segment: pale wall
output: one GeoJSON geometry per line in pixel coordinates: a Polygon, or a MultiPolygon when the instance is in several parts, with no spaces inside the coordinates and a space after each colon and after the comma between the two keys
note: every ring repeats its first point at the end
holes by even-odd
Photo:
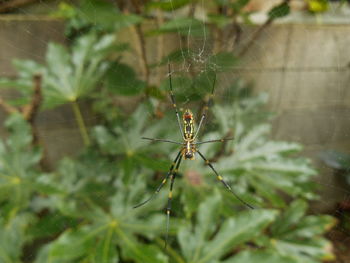
{"type": "MultiPolygon", "coordinates": [[[[320,171],[320,176],[315,181],[321,186],[322,200],[316,206],[322,206],[322,209],[333,209],[336,201],[348,199],[350,195],[349,188],[343,184],[334,176],[332,171],[323,165],[317,157],[320,152],[330,148],[350,153],[350,25],[283,25],[272,26],[263,32],[246,55],[241,68],[237,70],[237,74],[247,79],[254,80],[256,91],[267,91],[270,95],[269,109],[279,114],[273,124],[273,137],[277,139],[295,141],[305,144],[305,154],[313,158],[320,171]]],[[[246,37],[249,38],[250,29],[246,29],[246,37]]]]}

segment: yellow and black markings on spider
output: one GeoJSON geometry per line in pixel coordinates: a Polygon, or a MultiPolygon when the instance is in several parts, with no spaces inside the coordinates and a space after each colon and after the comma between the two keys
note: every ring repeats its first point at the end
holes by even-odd
{"type": "Polygon", "coordinates": [[[184,142],[178,142],[166,139],[142,138],[148,140],[156,142],[164,142],[181,145],[181,147],[168,172],[156,190],[148,199],[134,207],[135,208],[142,206],[151,200],[159,192],[170,178],[170,189],[168,197],[168,202],[166,210],[167,220],[166,228],[165,247],[166,248],[168,240],[169,224],[171,209],[171,205],[173,194],[173,187],[182,159],[189,160],[194,160],[196,152],[204,160],[205,164],[209,166],[220,182],[241,202],[246,206],[252,209],[255,209],[243,200],[234,192],[230,186],[216,170],[210,162],[197,148],[198,145],[217,142],[223,142],[227,140],[233,140],[232,138],[226,139],[218,139],[199,142],[196,142],[197,135],[201,128],[208,110],[211,105],[215,87],[216,77],[214,79],[211,93],[203,111],[197,130],[195,128],[193,113],[188,109],[185,110],[182,116],[182,120],[181,120],[173,92],[170,65],[169,63],[169,78],[170,98],[176,113],[177,120],[183,141],[184,142]]]}

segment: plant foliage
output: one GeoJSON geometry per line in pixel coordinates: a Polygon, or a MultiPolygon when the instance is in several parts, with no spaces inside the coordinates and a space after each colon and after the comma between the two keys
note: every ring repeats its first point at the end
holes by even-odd
{"type": "MultiPolygon", "coordinates": [[[[202,140],[234,136],[234,140],[221,144],[205,144],[200,147],[201,152],[213,159],[216,168],[238,195],[258,209],[246,210],[215,178],[212,172],[199,160],[185,163],[180,169],[174,196],[169,248],[165,250],[163,241],[166,219],[162,210],[166,204],[166,188],[146,206],[133,210],[133,206],[149,196],[159,184],[179,148],[170,144],[155,144],[139,139],[143,136],[181,140],[174,113],[167,105],[168,78],[154,86],[139,76],[138,71],[123,60],[125,53],[134,50],[121,43],[115,33],[134,25],[138,31],[142,22],[155,12],[173,13],[196,3],[192,1],[173,0],[169,1],[148,1],[145,6],[134,8],[132,12],[123,12],[122,8],[106,1],[81,1],[79,8],[63,3],[56,15],[67,17],[69,34],[73,40],[68,47],[55,43],[48,44],[45,63],[16,59],[17,79],[0,79],[0,87],[13,88],[20,92],[20,98],[7,103],[14,106],[27,104],[32,90],[33,74],[42,74],[43,110],[71,103],[85,146],[78,156],[61,159],[50,172],[44,171],[41,165],[45,152],[42,146],[33,140],[35,128],[18,113],[10,115],[5,124],[7,135],[0,142],[0,262],[70,263],[79,262],[114,263],[118,262],[163,263],[235,263],[239,262],[256,263],[314,263],[333,258],[330,242],[323,236],[335,223],[331,216],[307,214],[308,202],[317,198],[312,180],[316,173],[309,160],[300,156],[301,144],[270,140],[270,115],[261,109],[267,100],[266,94],[253,95],[250,88],[238,81],[226,88],[228,93],[218,96],[216,105],[211,108],[210,121],[200,135],[202,140]],[[94,113],[99,115],[99,121],[91,127],[86,125],[78,104],[80,100],[88,101],[94,113]],[[121,95],[137,101],[138,107],[117,108],[115,101],[121,95]]],[[[198,55],[197,50],[189,48],[185,55],[180,49],[164,55],[153,65],[145,64],[149,72],[169,62],[176,64],[197,65],[193,75],[173,73],[173,83],[179,103],[183,104],[188,101],[202,103],[211,89],[217,74],[217,86],[221,88],[220,73],[230,71],[238,62],[237,56],[226,50],[198,55]]],[[[232,10],[225,13],[208,14],[208,21],[181,16],[169,19],[158,27],[147,31],[144,36],[166,36],[176,32],[182,37],[203,37],[203,32],[213,35],[213,30],[223,30],[235,21],[234,15],[246,16],[244,8],[248,1],[218,1],[213,2],[218,10],[232,10]]],[[[289,6],[282,5],[274,8],[269,14],[273,19],[287,15],[289,6]]]]}

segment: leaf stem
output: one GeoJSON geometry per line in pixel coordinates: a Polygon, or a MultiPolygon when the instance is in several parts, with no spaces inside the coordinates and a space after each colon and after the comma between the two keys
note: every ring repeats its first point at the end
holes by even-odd
{"type": "MultiPolygon", "coordinates": [[[[135,25],[132,28],[136,34],[139,46],[139,52],[141,56],[140,58],[141,60],[142,69],[145,80],[148,85],[149,81],[150,75],[150,70],[148,66],[148,61],[146,49],[146,43],[145,38],[141,24],[140,23],[135,25]]],[[[142,12],[142,8],[139,3],[139,1],[133,0],[130,1],[135,10],[136,14],[140,15],[142,12]]]]}
{"type": "Polygon", "coordinates": [[[87,131],[85,123],[83,118],[78,104],[76,101],[72,101],[71,103],[72,107],[75,117],[76,121],[78,125],[79,129],[81,135],[85,146],[89,146],[91,142],[87,131]]]}
{"type": "Polygon", "coordinates": [[[103,258],[102,256],[103,262],[108,262],[109,251],[110,249],[110,245],[114,230],[114,227],[109,227],[106,239],[105,238],[105,243],[103,249],[103,258]]]}
{"type": "MultiPolygon", "coordinates": [[[[185,263],[184,259],[182,259],[182,257],[174,250],[170,247],[168,246],[166,250],[166,252],[170,255],[171,255],[172,258],[175,259],[176,262],[181,263],[185,263]]],[[[159,238],[155,238],[156,243],[160,245],[160,246],[164,246],[164,241],[163,241],[159,238]]]]}

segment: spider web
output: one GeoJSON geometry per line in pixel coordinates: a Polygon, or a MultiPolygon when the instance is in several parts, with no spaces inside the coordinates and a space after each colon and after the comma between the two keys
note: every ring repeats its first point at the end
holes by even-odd
{"type": "MultiPolygon", "coordinates": [[[[273,121],[273,137],[280,140],[297,141],[306,145],[306,154],[313,159],[322,174],[313,181],[321,187],[320,193],[321,197],[312,208],[312,213],[317,214],[322,210],[326,210],[336,216],[341,215],[349,219],[345,213],[335,207],[335,203],[340,202],[348,203],[350,199],[350,191],[348,187],[338,182],[332,171],[319,161],[317,154],[325,149],[332,148],[350,153],[347,142],[349,125],[348,118],[349,114],[347,84],[349,80],[349,72],[343,58],[350,50],[344,47],[345,34],[337,33],[333,35],[334,39],[329,50],[316,39],[318,33],[313,27],[289,26],[285,30],[281,24],[271,29],[264,30],[259,38],[255,40],[250,51],[246,55],[241,66],[233,67],[231,71],[220,75],[215,94],[216,103],[220,102],[229,103],[236,94],[229,89],[230,83],[239,76],[244,81],[253,81],[256,86],[256,92],[265,91],[270,95],[269,109],[278,113],[278,117],[273,121]],[[308,46],[298,54],[293,53],[296,44],[292,37],[299,38],[306,35],[308,39],[308,46]],[[320,82],[312,82],[307,74],[312,75],[313,79],[320,78],[321,72],[333,80],[334,85],[323,85],[319,86],[320,82]],[[318,62],[301,67],[293,58],[295,57],[318,62]],[[284,63],[280,64],[275,63],[273,53],[277,53],[281,50],[284,63]],[[310,133],[317,130],[321,131],[325,126],[321,123],[329,123],[325,132],[315,135],[310,133]],[[313,49],[319,49],[318,57],[307,56],[313,49]],[[313,93],[307,93],[306,82],[311,84],[313,93]],[[323,89],[324,97],[316,97],[318,89],[323,89]],[[328,64],[329,60],[333,60],[334,64],[328,64]],[[324,103],[328,108],[319,106],[324,103]],[[311,129],[311,125],[319,128],[311,129]],[[285,42],[279,42],[284,37],[285,42]],[[332,55],[331,50],[337,50],[332,55]],[[295,77],[291,79],[293,73],[295,77]]],[[[207,26],[206,1],[200,0],[192,17],[203,24],[201,36],[193,37],[193,27],[188,27],[186,35],[179,29],[176,37],[180,47],[182,60],[178,67],[173,68],[174,76],[189,75],[192,67],[196,68],[196,74],[208,72],[217,68],[215,63],[208,58],[212,55],[211,49],[214,41],[207,26]]],[[[47,141],[54,140],[56,145],[60,144],[64,145],[72,133],[65,128],[74,126],[76,120],[68,113],[69,109],[61,109],[61,113],[42,115],[41,120],[41,128],[42,135],[47,141]],[[64,127],[62,133],[52,133],[52,124],[56,127],[64,127]]],[[[29,38],[34,38],[39,42],[46,44],[48,40],[27,29],[19,29],[19,33],[29,38]]],[[[39,7],[54,12],[57,7],[41,0],[39,7]]],[[[191,97],[189,96],[179,104],[181,108],[192,107],[191,97]]],[[[169,15],[176,17],[183,13],[189,13],[188,9],[172,10],[169,15]]],[[[101,117],[85,115],[86,120],[91,123],[98,122],[101,117]]],[[[19,13],[31,15],[33,10],[20,8],[19,13]]],[[[32,53],[24,49],[19,51],[24,56],[33,57],[32,53]]],[[[252,33],[251,28],[242,27],[242,35],[252,33]]],[[[205,129],[215,128],[213,123],[209,121],[205,123],[205,129]]],[[[7,41],[7,45],[17,48],[16,42],[7,41]]],[[[56,28],[49,28],[51,33],[60,35],[56,28]]],[[[35,59],[43,60],[41,55],[34,55],[35,59]]],[[[69,142],[73,142],[80,136],[73,136],[69,142]]],[[[338,229],[343,230],[347,236],[347,230],[339,225],[338,229]]],[[[337,6],[332,7],[332,12],[337,12],[337,6]]],[[[196,91],[202,92],[199,87],[195,87],[196,91]]],[[[66,152],[67,148],[62,146],[62,151],[66,152]]],[[[11,98],[10,94],[3,98],[11,98]]],[[[199,107],[196,102],[193,107],[199,107]]],[[[182,164],[186,169],[188,164],[182,164]]],[[[208,83],[212,83],[209,76],[208,83]]]]}
{"type": "MultiPolygon", "coordinates": [[[[334,149],[350,154],[349,148],[344,143],[349,134],[344,130],[350,128],[347,120],[349,114],[348,101],[346,89],[349,78],[344,72],[349,72],[347,60],[342,59],[345,53],[349,53],[342,48],[341,33],[334,33],[334,41],[328,41],[324,46],[316,28],[307,24],[329,24],[350,23],[345,17],[349,12],[349,8],[341,9],[338,4],[330,5],[330,11],[324,15],[310,16],[300,16],[300,13],[295,13],[280,21],[276,25],[262,31],[261,35],[254,40],[251,47],[245,55],[240,65],[232,67],[230,71],[219,76],[215,97],[216,103],[231,103],[233,96],[237,96],[236,91],[230,89],[230,83],[238,79],[244,83],[252,82],[255,86],[255,93],[267,92],[269,97],[268,110],[278,113],[273,122],[273,139],[288,141],[294,141],[305,145],[305,150],[300,154],[312,159],[314,167],[319,170],[318,176],[313,179],[313,183],[319,186],[318,193],[321,197],[310,205],[310,213],[315,214],[328,213],[343,220],[348,220],[349,216],[339,208],[337,204],[348,204],[350,199],[350,191],[349,186],[344,185],[336,174],[320,160],[320,154],[329,149],[334,149]],[[284,23],[293,23],[304,21],[305,26],[282,25],[284,23]],[[313,93],[307,93],[308,86],[305,82],[309,83],[314,86],[313,93]],[[304,37],[308,39],[299,46],[295,43],[304,37]],[[302,60],[302,64],[295,61],[294,56],[302,60]],[[334,79],[333,84],[327,78],[334,79]],[[322,96],[313,96],[319,92],[322,96]],[[307,60],[316,62],[307,63],[307,60]]],[[[207,24],[208,14],[202,14],[207,8],[204,1],[200,1],[192,17],[203,23],[203,32],[201,37],[193,38],[190,26],[185,40],[182,34],[178,31],[178,37],[183,58],[181,67],[176,70],[187,75],[191,66],[199,68],[199,73],[217,69],[217,65],[208,59],[212,52],[214,39],[208,32],[207,24]],[[185,56],[190,53],[194,65],[190,64],[185,56]]],[[[331,238],[341,232],[346,236],[350,236],[349,230],[339,225],[327,235],[331,238]]],[[[242,26],[241,38],[248,38],[255,32],[249,27],[242,26]]],[[[214,128],[212,122],[206,121],[205,129],[214,128]]],[[[257,19],[263,23],[266,18],[256,15],[257,19]]],[[[176,17],[179,11],[172,11],[172,17],[176,17]]],[[[185,163],[183,169],[190,169],[189,164],[185,163]]],[[[191,101],[189,97],[185,102],[191,101]]]]}

